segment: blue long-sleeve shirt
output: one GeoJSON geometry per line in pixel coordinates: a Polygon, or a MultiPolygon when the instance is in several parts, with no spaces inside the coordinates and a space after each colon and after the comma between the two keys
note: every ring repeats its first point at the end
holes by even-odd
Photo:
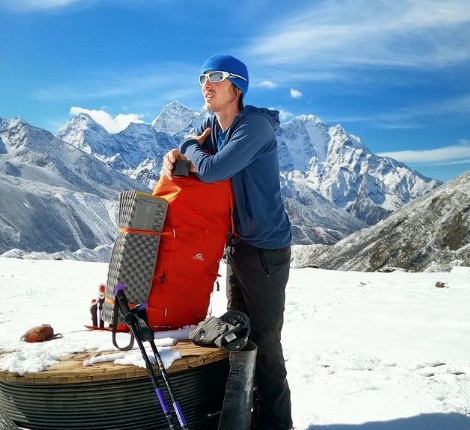
{"type": "Polygon", "coordinates": [[[215,115],[210,116],[194,133],[199,136],[206,128],[211,127],[211,134],[201,146],[194,138],[186,138],[179,145],[180,152],[189,158],[197,169],[197,175],[200,180],[211,183],[231,178],[235,204],[235,222],[237,232],[244,241],[259,248],[274,249],[286,246],[291,243],[291,226],[284,208],[280,190],[278,149],[275,131],[279,126],[278,112],[247,105],[234,119],[231,126],[223,134],[215,115]]]}

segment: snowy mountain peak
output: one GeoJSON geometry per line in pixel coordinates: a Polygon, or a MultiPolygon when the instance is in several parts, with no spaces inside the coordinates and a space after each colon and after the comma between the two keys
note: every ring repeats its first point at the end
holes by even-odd
{"type": "Polygon", "coordinates": [[[21,118],[17,117],[6,122],[4,127],[1,131],[1,139],[9,151],[27,158],[31,156],[31,152],[35,151],[41,153],[41,157],[45,159],[49,158],[51,153],[56,149],[55,140],[56,139],[51,133],[46,130],[32,126],[21,118]]]}
{"type": "MultiPolygon", "coordinates": [[[[409,202],[414,198],[431,190],[441,183],[416,173],[398,161],[374,155],[356,136],[349,135],[340,124],[330,127],[315,115],[302,115],[283,125],[278,134],[281,170],[285,172],[295,170],[303,173],[303,180],[313,189],[343,209],[371,225],[386,217],[391,212],[409,202]]],[[[301,181],[296,176],[295,181],[301,181]]]]}
{"type": "Polygon", "coordinates": [[[104,128],[99,124],[88,114],[84,112],[81,112],[76,115],[72,116],[72,117],[67,123],[63,125],[59,131],[65,128],[69,124],[73,124],[75,128],[88,129],[88,128],[99,127],[104,128]]]}
{"type": "Polygon", "coordinates": [[[13,129],[20,128],[24,126],[31,127],[29,123],[22,118],[20,117],[16,117],[9,120],[5,120],[3,124],[3,128],[13,129]]]}
{"type": "Polygon", "coordinates": [[[337,124],[337,125],[330,127],[330,133],[332,136],[339,135],[346,135],[347,137],[347,134],[342,125],[341,124],[337,124]]]}
{"type": "Polygon", "coordinates": [[[109,139],[111,135],[107,132],[105,128],[98,123],[88,114],[82,112],[74,116],[59,129],[57,136],[60,139],[73,144],[75,146],[88,154],[99,153],[103,152],[108,155],[112,155],[113,151],[109,144],[109,139]]]}
{"type": "Polygon", "coordinates": [[[74,128],[83,130],[93,128],[101,129],[106,130],[88,114],[84,112],[80,112],[79,114],[73,115],[69,121],[67,122],[60,128],[59,133],[63,130],[73,126],[74,128]]]}
{"type": "Polygon", "coordinates": [[[163,132],[173,135],[181,133],[190,126],[191,126],[194,120],[199,117],[199,113],[197,113],[181,103],[177,101],[173,101],[164,107],[164,108],[151,123],[156,131],[163,132]]]}
{"type": "Polygon", "coordinates": [[[308,122],[312,122],[316,124],[319,123],[324,123],[319,117],[313,114],[302,114],[290,120],[289,122],[293,122],[296,123],[301,122],[305,123],[308,122]]]}

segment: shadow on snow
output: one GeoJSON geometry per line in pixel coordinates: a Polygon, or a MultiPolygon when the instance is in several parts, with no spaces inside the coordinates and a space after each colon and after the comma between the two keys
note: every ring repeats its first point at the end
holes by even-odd
{"type": "Polygon", "coordinates": [[[389,421],[383,421],[369,422],[361,424],[339,424],[317,425],[310,425],[307,430],[470,430],[470,416],[457,413],[431,413],[429,414],[423,414],[407,418],[401,418],[389,421]]]}

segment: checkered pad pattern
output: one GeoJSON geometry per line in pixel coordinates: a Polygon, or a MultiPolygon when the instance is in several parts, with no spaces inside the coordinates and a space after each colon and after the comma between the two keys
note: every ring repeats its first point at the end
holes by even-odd
{"type": "Polygon", "coordinates": [[[145,193],[133,191],[120,192],[120,206],[118,222],[120,228],[129,228],[141,230],[156,231],[161,231],[165,218],[168,205],[167,201],[159,197],[156,197],[145,193]]]}
{"type": "MultiPolygon", "coordinates": [[[[127,286],[126,294],[130,302],[138,304],[147,302],[152,282],[160,240],[160,236],[131,231],[125,232],[120,231],[114,245],[108,272],[107,285],[105,295],[106,299],[114,300],[114,287],[119,282],[123,282],[127,286]]],[[[162,231],[168,206],[167,200],[137,191],[120,192],[118,225],[120,229],[130,229],[144,231],[158,232],[162,231]]],[[[104,302],[102,319],[109,323],[113,323],[113,303],[104,302]]],[[[118,323],[123,323],[122,317],[118,323]]]]}

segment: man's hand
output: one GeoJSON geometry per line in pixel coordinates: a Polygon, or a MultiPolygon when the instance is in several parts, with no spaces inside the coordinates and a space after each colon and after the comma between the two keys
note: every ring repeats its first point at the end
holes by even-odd
{"type": "MultiPolygon", "coordinates": [[[[172,180],[173,176],[172,174],[175,162],[180,159],[182,160],[191,161],[180,152],[178,149],[173,149],[166,153],[163,159],[162,168],[160,174],[165,175],[168,179],[172,180]]],[[[192,173],[196,172],[196,169],[191,162],[190,170],[192,173]]]]}
{"type": "Polygon", "coordinates": [[[172,178],[172,172],[174,167],[174,163],[179,159],[185,159],[178,149],[172,149],[164,155],[163,159],[162,168],[160,173],[163,175],[167,176],[171,181],[172,178]]]}
{"type": "Polygon", "coordinates": [[[210,128],[206,128],[201,135],[192,135],[188,136],[198,141],[199,145],[202,145],[211,132],[211,130],[210,128]]]}
{"type": "MultiPolygon", "coordinates": [[[[191,161],[186,157],[177,149],[172,149],[164,156],[163,161],[162,168],[160,174],[167,176],[171,180],[173,177],[172,173],[176,160],[180,159],[184,160],[191,161]]],[[[198,141],[199,145],[202,145],[205,140],[211,132],[211,128],[206,128],[201,135],[190,135],[190,137],[198,141]]],[[[195,167],[191,162],[190,172],[196,173],[197,171],[195,167]]]]}

